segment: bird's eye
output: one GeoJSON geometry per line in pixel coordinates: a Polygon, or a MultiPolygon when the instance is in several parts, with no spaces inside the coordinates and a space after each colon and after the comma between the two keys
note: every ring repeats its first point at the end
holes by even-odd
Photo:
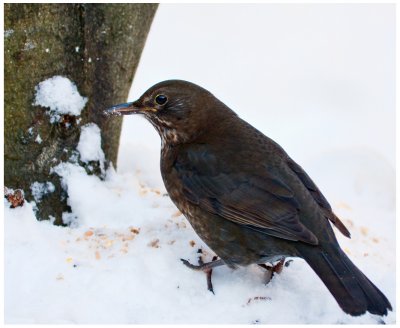
{"type": "Polygon", "coordinates": [[[155,102],[160,105],[164,105],[168,100],[167,96],[160,94],[155,97],[155,102]]]}

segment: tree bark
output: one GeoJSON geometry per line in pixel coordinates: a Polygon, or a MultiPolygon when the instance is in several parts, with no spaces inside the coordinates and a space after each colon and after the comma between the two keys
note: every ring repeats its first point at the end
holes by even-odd
{"type": "MultiPolygon", "coordinates": [[[[122,119],[108,119],[102,114],[102,110],[116,103],[125,102],[127,97],[153,17],[157,8],[157,4],[4,4],[4,51],[5,75],[4,94],[5,102],[4,161],[5,187],[22,189],[27,200],[32,200],[31,186],[34,181],[54,183],[55,191],[47,194],[37,205],[38,209],[37,213],[38,219],[49,219],[49,215],[56,218],[55,223],[62,224],[62,213],[69,210],[65,193],[56,174],[51,174],[51,168],[62,162],[68,162],[76,151],[82,125],[91,122],[97,124],[101,130],[102,146],[106,159],[106,165],[116,165],[122,119]],[[59,122],[51,124],[43,107],[33,105],[35,100],[35,88],[40,82],[57,75],[67,77],[76,85],[80,94],[89,99],[79,117],[64,115],[59,122]],[[41,143],[37,142],[37,135],[42,139],[41,143]]],[[[100,170],[95,170],[95,174],[100,175],[100,170]]]]}

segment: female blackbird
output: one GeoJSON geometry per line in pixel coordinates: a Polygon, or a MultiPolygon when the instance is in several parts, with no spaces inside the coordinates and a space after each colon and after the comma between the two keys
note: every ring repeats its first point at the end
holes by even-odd
{"type": "Polygon", "coordinates": [[[161,159],[161,170],[163,181],[171,199],[189,221],[200,238],[218,255],[219,259],[196,266],[183,262],[189,266],[210,273],[212,268],[224,264],[232,267],[271,262],[287,257],[301,257],[306,261],[325,284],[345,313],[355,316],[368,312],[379,315],[386,315],[392,308],[387,298],[351,261],[338,245],[331,223],[345,236],[350,237],[349,231],[332,211],[331,207],[316,185],[302,168],[289,157],[279,145],[243,120],[208,91],[192,83],[180,80],[170,80],[156,84],[144,93],[137,101],[115,106],[107,110],[107,114],[143,114],[158,132],[162,140],[161,159]]]}

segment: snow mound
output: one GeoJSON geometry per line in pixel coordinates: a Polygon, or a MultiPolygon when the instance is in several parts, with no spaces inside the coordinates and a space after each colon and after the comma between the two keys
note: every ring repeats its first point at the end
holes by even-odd
{"type": "Polygon", "coordinates": [[[50,121],[51,123],[58,122],[61,116],[66,114],[75,116],[79,116],[86,104],[88,99],[80,95],[76,86],[76,85],[67,78],[62,76],[55,76],[53,77],[41,82],[35,87],[36,92],[34,105],[37,105],[49,108],[50,121]]]}
{"type": "Polygon", "coordinates": [[[77,146],[77,150],[79,151],[81,160],[86,163],[90,161],[98,161],[101,163],[103,163],[105,159],[104,153],[101,147],[101,133],[100,129],[95,123],[89,123],[84,126],[82,126],[81,130],[80,139],[77,146]]]}

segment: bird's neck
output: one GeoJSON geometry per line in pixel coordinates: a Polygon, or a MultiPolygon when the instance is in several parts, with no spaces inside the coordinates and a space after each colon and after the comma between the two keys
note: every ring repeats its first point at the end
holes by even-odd
{"type": "Polygon", "coordinates": [[[163,148],[165,145],[173,146],[177,146],[175,145],[186,143],[192,141],[189,139],[191,139],[188,133],[183,130],[179,129],[179,131],[175,128],[171,126],[163,125],[161,125],[158,123],[151,122],[154,127],[158,133],[161,139],[161,143],[163,148]]]}
{"type": "Polygon", "coordinates": [[[176,146],[181,144],[185,144],[209,138],[207,136],[214,133],[216,131],[225,135],[224,130],[229,130],[234,122],[238,119],[237,115],[222,103],[208,116],[200,118],[193,123],[191,122],[187,122],[176,127],[171,123],[167,121],[164,121],[157,117],[153,118],[158,121],[150,121],[159,134],[162,142],[162,146],[166,145],[171,146],[176,146]]]}

